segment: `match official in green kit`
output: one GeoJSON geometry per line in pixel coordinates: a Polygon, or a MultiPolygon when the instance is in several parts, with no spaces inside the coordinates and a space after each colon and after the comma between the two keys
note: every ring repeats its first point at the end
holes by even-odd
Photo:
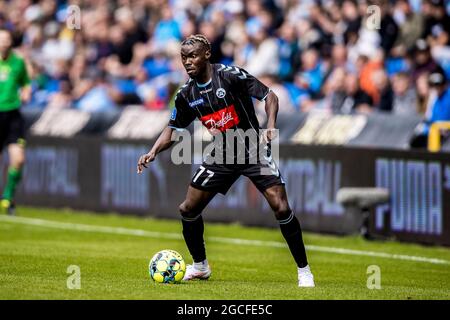
{"type": "Polygon", "coordinates": [[[13,40],[11,32],[6,29],[0,28],[0,156],[3,149],[6,147],[8,152],[9,164],[6,183],[1,197],[0,210],[9,214],[14,214],[15,203],[14,200],[15,193],[22,176],[22,170],[25,160],[25,128],[24,121],[20,112],[21,103],[29,103],[31,96],[31,90],[30,81],[24,60],[17,55],[12,50],[12,46],[13,40]]]}

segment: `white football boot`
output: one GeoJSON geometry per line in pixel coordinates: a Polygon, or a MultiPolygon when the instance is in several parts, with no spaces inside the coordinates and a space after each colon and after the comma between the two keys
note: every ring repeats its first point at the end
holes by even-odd
{"type": "Polygon", "coordinates": [[[185,274],[183,278],[183,281],[187,281],[195,279],[208,280],[211,275],[211,269],[207,261],[205,266],[200,269],[198,268],[194,265],[187,265],[185,274]]]}
{"type": "Polygon", "coordinates": [[[302,268],[298,268],[298,286],[301,287],[315,287],[314,278],[312,273],[311,272],[309,265],[305,266],[307,267],[302,268]]]}

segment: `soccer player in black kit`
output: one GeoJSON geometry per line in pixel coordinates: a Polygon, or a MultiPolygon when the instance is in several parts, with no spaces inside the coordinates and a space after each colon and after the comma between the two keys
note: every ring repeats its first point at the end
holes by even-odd
{"type": "MultiPolygon", "coordinates": [[[[172,135],[174,130],[182,130],[197,118],[202,122],[213,135],[224,135],[231,130],[254,130],[259,138],[262,131],[266,143],[273,139],[275,134],[275,126],[278,109],[278,98],[271,90],[254,77],[241,68],[210,63],[211,49],[209,41],[202,35],[191,35],[181,43],[181,60],[190,79],[176,94],[175,105],[167,127],[163,131],[150,151],[139,158],[136,172],[141,173],[146,166],[155,159],[157,154],[169,148],[174,142],[172,135]],[[264,102],[268,121],[266,130],[261,130],[253,105],[252,97],[264,102]]],[[[224,152],[224,160],[211,163],[207,158],[194,175],[187,192],[186,198],[179,208],[182,217],[183,235],[194,263],[188,266],[183,280],[208,279],[212,273],[207,260],[203,236],[204,230],[202,211],[217,193],[225,194],[234,182],[242,175],[248,177],[265,197],[274,212],[282,233],[298,266],[298,286],[303,287],[315,287],[314,280],[308,264],[300,224],[289,205],[284,181],[276,165],[270,155],[270,147],[264,150],[269,153],[269,157],[263,157],[256,162],[250,163],[244,162],[230,163],[230,157],[224,152]],[[269,174],[262,173],[264,168],[269,168],[269,174]]],[[[248,141],[244,137],[239,143],[245,143],[247,152],[244,158],[248,160],[250,154],[248,141]]],[[[220,144],[216,144],[213,153],[216,159],[220,159],[214,152],[225,151],[225,146],[220,150],[220,144]]]]}

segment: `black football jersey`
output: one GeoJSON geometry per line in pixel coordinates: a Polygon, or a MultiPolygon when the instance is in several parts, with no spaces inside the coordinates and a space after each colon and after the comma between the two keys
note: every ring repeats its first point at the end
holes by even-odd
{"type": "Polygon", "coordinates": [[[186,128],[196,118],[200,120],[204,126],[210,130],[215,128],[214,148],[207,158],[217,160],[223,163],[243,163],[236,159],[241,159],[246,163],[251,163],[252,159],[256,159],[262,149],[259,140],[259,131],[260,127],[252,99],[264,100],[269,93],[270,89],[242,68],[220,64],[212,64],[212,77],[206,84],[200,84],[191,79],[176,93],[175,106],[170,117],[169,126],[176,129],[186,128]],[[233,153],[229,152],[228,146],[233,145],[233,153]],[[231,130],[236,136],[227,135],[231,130]],[[252,137],[252,142],[247,136],[248,132],[252,137]],[[217,139],[220,132],[222,139],[217,139]],[[243,144],[244,149],[238,147],[243,144]]]}
{"type": "Polygon", "coordinates": [[[175,106],[170,117],[169,126],[176,129],[186,128],[196,118],[200,120],[204,126],[210,130],[215,128],[214,148],[207,158],[216,161],[239,164],[241,158],[246,164],[257,160],[263,146],[259,142],[259,131],[260,127],[252,99],[264,100],[269,93],[270,89],[242,68],[220,64],[212,64],[212,77],[206,84],[200,84],[191,79],[176,93],[175,106]],[[231,154],[227,146],[234,146],[231,154]],[[227,135],[231,130],[235,135],[227,135]],[[219,132],[222,139],[217,139],[219,132]],[[254,138],[249,139],[247,133],[254,138]],[[243,145],[243,149],[238,146],[243,145]]]}
{"type": "Polygon", "coordinates": [[[252,99],[264,100],[269,92],[269,88],[262,83],[243,69],[235,66],[226,66],[222,64],[212,64],[212,77],[206,84],[198,84],[195,80],[191,79],[176,93],[175,104],[168,126],[179,129],[187,127],[196,117],[209,129],[217,129],[223,133],[228,129],[241,129],[245,130],[250,129],[258,130],[260,128],[253,104],[252,99]]]}

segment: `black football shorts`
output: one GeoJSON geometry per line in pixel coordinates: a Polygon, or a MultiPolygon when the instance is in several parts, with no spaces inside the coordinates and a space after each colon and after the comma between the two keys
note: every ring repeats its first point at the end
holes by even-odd
{"type": "Polygon", "coordinates": [[[260,192],[264,192],[266,189],[275,185],[283,185],[285,184],[278,167],[274,161],[260,161],[256,164],[209,164],[205,162],[201,165],[195,173],[191,181],[191,186],[197,189],[208,191],[221,193],[225,195],[234,182],[242,175],[247,177],[250,179],[260,192]]]}
{"type": "Polygon", "coordinates": [[[12,110],[14,111],[0,112],[0,151],[7,145],[16,143],[24,145],[25,141],[25,123],[23,118],[19,110],[12,110]]]}

